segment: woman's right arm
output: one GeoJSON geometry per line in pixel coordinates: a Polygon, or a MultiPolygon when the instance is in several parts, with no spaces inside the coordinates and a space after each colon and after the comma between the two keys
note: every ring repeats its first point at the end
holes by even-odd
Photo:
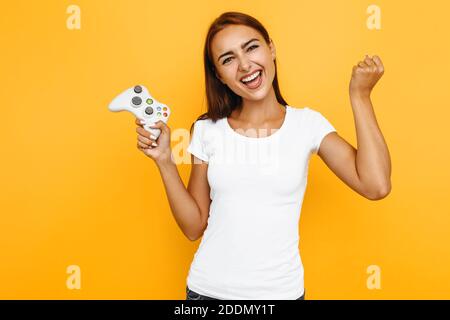
{"type": "Polygon", "coordinates": [[[140,123],[136,120],[138,136],[138,149],[155,161],[160,172],[172,213],[178,225],[187,238],[194,241],[201,237],[207,225],[207,221],[209,214],[209,209],[211,201],[209,195],[210,190],[207,178],[207,172],[208,164],[191,155],[192,165],[191,173],[187,190],[172,159],[172,153],[170,147],[170,128],[162,121],[156,123],[154,127],[160,129],[161,133],[156,141],[150,137],[150,133],[145,130],[140,123]],[[152,146],[152,142],[156,142],[157,146],[152,146]]]}

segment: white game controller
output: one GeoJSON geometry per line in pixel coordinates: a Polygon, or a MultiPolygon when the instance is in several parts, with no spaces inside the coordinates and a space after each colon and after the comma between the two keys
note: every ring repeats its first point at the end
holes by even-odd
{"type": "Polygon", "coordinates": [[[143,125],[144,129],[152,134],[157,138],[158,138],[161,132],[159,128],[149,128],[149,126],[153,125],[160,120],[167,124],[170,113],[169,107],[159,102],[151,96],[147,89],[141,85],[137,85],[128,89],[120,94],[109,104],[109,110],[114,112],[123,111],[123,110],[131,112],[139,119],[146,121],[143,125]]]}

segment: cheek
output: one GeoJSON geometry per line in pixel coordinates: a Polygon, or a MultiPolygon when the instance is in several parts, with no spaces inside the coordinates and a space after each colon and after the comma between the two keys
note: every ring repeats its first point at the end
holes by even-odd
{"type": "Polygon", "coordinates": [[[264,60],[263,65],[266,75],[268,78],[268,80],[273,80],[273,79],[275,75],[275,66],[273,61],[270,56],[269,58],[264,60]]]}
{"type": "Polygon", "coordinates": [[[228,70],[222,73],[222,81],[229,85],[232,85],[235,79],[235,73],[229,70],[228,70]]]}
{"type": "Polygon", "coordinates": [[[221,68],[220,75],[221,73],[222,80],[228,83],[230,83],[234,82],[236,78],[236,74],[238,73],[238,68],[237,64],[233,62],[228,65],[225,67],[221,68]]]}
{"type": "Polygon", "coordinates": [[[274,77],[275,69],[274,61],[273,61],[271,56],[270,54],[268,55],[265,54],[258,58],[258,64],[260,64],[265,70],[267,76],[271,78],[274,77]]]}

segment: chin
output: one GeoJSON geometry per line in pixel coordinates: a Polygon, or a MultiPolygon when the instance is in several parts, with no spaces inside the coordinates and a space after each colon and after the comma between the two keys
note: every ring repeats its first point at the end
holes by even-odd
{"type": "Polygon", "coordinates": [[[250,93],[248,97],[249,100],[260,100],[266,97],[269,93],[268,90],[264,87],[254,93],[250,93]]]}

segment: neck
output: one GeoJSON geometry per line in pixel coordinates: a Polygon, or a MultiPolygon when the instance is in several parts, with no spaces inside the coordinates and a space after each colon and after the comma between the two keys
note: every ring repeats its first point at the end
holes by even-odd
{"type": "Polygon", "coordinates": [[[272,119],[276,119],[283,115],[285,111],[285,107],[277,101],[275,93],[273,87],[272,87],[269,93],[263,99],[259,100],[253,100],[243,99],[242,103],[242,107],[237,109],[233,111],[232,116],[236,119],[250,123],[256,125],[262,125],[271,120],[272,119]]]}

